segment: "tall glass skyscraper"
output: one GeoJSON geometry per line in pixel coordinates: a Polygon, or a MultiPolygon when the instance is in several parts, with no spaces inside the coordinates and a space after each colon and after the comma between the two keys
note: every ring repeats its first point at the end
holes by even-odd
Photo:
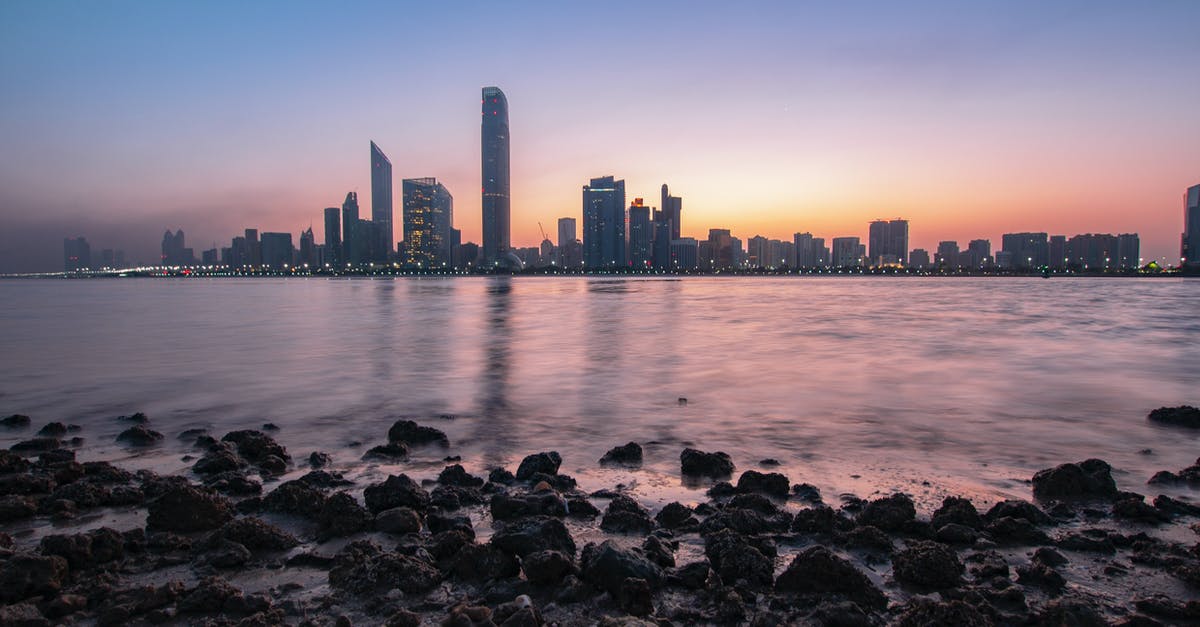
{"type": "Polygon", "coordinates": [[[379,232],[379,240],[371,247],[376,249],[375,257],[369,261],[386,262],[395,245],[393,221],[392,167],[390,161],[373,140],[370,144],[371,160],[371,184],[372,192],[371,205],[372,209],[371,218],[379,232]]]}
{"type": "Polygon", "coordinates": [[[427,268],[448,268],[451,264],[451,237],[453,217],[453,198],[446,188],[434,178],[402,179],[405,263],[427,268]]]}
{"type": "Polygon", "coordinates": [[[591,179],[589,185],[583,187],[583,261],[586,268],[590,269],[620,267],[627,267],[626,241],[625,180],[616,180],[611,176],[591,179]]]}
{"type": "Polygon", "coordinates": [[[357,265],[363,263],[363,254],[355,245],[355,235],[359,221],[359,208],[356,192],[352,191],[347,193],[342,209],[342,243],[343,249],[341,259],[341,263],[357,265]]]}
{"type": "Polygon", "coordinates": [[[481,150],[482,162],[482,217],[483,261],[486,266],[494,266],[497,262],[504,263],[510,247],[510,143],[507,100],[503,92],[497,87],[483,87],[482,94],[481,150]]]}
{"type": "Polygon", "coordinates": [[[343,250],[340,223],[339,207],[329,207],[324,210],[324,229],[325,261],[329,266],[338,267],[342,266],[342,256],[343,250]]]}
{"type": "Polygon", "coordinates": [[[1182,235],[1181,255],[1182,263],[1191,266],[1200,265],[1200,184],[1187,189],[1184,199],[1185,203],[1184,231],[1182,235]]]}

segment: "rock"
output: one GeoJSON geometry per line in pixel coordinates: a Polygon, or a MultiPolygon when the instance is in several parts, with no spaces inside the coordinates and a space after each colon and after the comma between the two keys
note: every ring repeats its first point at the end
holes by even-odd
{"type": "Polygon", "coordinates": [[[164,437],[162,433],[150,429],[140,424],[127,429],[119,434],[115,440],[133,446],[149,446],[160,442],[164,437]]]}
{"type": "Polygon", "coordinates": [[[543,473],[549,475],[556,475],[561,464],[561,457],[558,452],[554,451],[549,452],[543,452],[527,456],[521,462],[515,475],[515,480],[530,480],[537,473],[543,473]]]}
{"type": "Polygon", "coordinates": [[[558,551],[550,550],[533,552],[522,559],[522,569],[530,582],[539,585],[556,585],[567,576],[574,573],[575,569],[572,559],[558,551]]]}
{"type": "Polygon", "coordinates": [[[185,485],[173,485],[148,503],[147,529],[182,533],[211,530],[220,526],[233,517],[233,509],[228,500],[212,492],[185,485]]]}
{"type": "Polygon", "coordinates": [[[678,568],[671,577],[671,583],[678,585],[690,590],[697,590],[704,589],[707,585],[711,572],[710,563],[706,560],[690,563],[678,568]]]}
{"type": "Polygon", "coordinates": [[[1023,518],[1003,517],[989,523],[985,529],[986,533],[997,542],[1002,544],[1031,545],[1043,545],[1051,543],[1048,535],[1023,518]]]}
{"type": "Polygon", "coordinates": [[[780,473],[763,473],[752,470],[747,470],[739,477],[737,485],[738,490],[744,492],[757,492],[780,498],[787,498],[790,488],[790,481],[786,476],[780,473]]]}
{"type": "Polygon", "coordinates": [[[38,507],[36,503],[31,497],[18,495],[9,495],[0,497],[0,523],[7,523],[32,517],[37,513],[38,507]]]}
{"type": "Polygon", "coordinates": [[[384,482],[370,485],[364,491],[364,498],[368,509],[375,514],[385,510],[403,506],[419,511],[423,511],[428,508],[430,501],[430,495],[407,475],[389,475],[384,482]]]}
{"type": "Polygon", "coordinates": [[[422,527],[422,521],[420,515],[411,508],[402,506],[381,511],[375,515],[375,529],[381,532],[399,535],[419,532],[422,527]]]}
{"type": "Polygon", "coordinates": [[[67,561],[62,557],[54,555],[46,556],[23,553],[18,553],[0,563],[0,601],[11,603],[23,600],[35,595],[52,596],[58,593],[67,577],[69,569],[67,561]]]}
{"type": "Polygon", "coordinates": [[[283,459],[273,455],[266,457],[257,463],[257,467],[264,476],[271,475],[281,475],[287,472],[287,462],[283,459]]]}
{"type": "Polygon", "coordinates": [[[713,499],[721,499],[733,496],[738,493],[736,487],[726,481],[717,481],[706,492],[707,496],[713,499]]]}
{"type": "Polygon", "coordinates": [[[206,486],[223,494],[239,496],[244,496],[262,494],[262,482],[249,478],[237,471],[227,471],[207,476],[204,481],[206,486]]]}
{"type": "Polygon", "coordinates": [[[1133,496],[1126,498],[1122,498],[1113,502],[1112,513],[1114,518],[1148,524],[1158,524],[1170,521],[1170,516],[1147,503],[1139,496],[1133,496]]]}
{"type": "Polygon", "coordinates": [[[527,594],[518,595],[512,602],[503,603],[496,607],[493,617],[493,622],[503,627],[540,627],[543,623],[543,619],[527,594]]]}
{"type": "Polygon", "coordinates": [[[567,500],[567,515],[573,518],[586,519],[590,519],[594,518],[600,514],[600,510],[593,505],[587,498],[576,497],[567,500]]]}
{"type": "Polygon", "coordinates": [[[710,516],[700,525],[700,531],[702,535],[709,534],[720,529],[728,528],[743,534],[754,535],[772,533],[783,533],[787,532],[792,523],[792,515],[786,512],[780,511],[765,515],[762,510],[745,507],[735,507],[731,504],[725,510],[710,516]]]}
{"type": "Polygon", "coordinates": [[[393,442],[403,442],[409,445],[438,444],[445,446],[449,446],[449,441],[445,433],[435,428],[419,425],[415,422],[410,420],[399,420],[392,425],[388,432],[388,441],[393,442]]]}
{"type": "MultiPolygon", "coordinates": [[[[46,617],[54,619],[59,619],[86,610],[88,602],[87,597],[76,594],[62,594],[44,605],[44,609],[46,617]]],[[[6,624],[3,618],[0,618],[0,624],[6,624]]]]}
{"type": "Polygon", "coordinates": [[[403,609],[399,609],[388,617],[385,627],[419,627],[421,624],[421,615],[415,612],[403,609]]]}
{"type": "Polygon", "coordinates": [[[512,484],[515,480],[515,476],[510,472],[503,468],[493,468],[489,473],[488,481],[495,484],[508,485],[512,484]]]}
{"type": "Polygon", "coordinates": [[[467,543],[452,557],[449,571],[459,579],[471,581],[484,581],[514,577],[520,573],[521,565],[510,553],[490,544],[481,544],[467,543]]]}
{"type": "Polygon", "coordinates": [[[286,463],[292,460],[283,446],[279,445],[273,438],[257,430],[238,430],[226,434],[220,441],[225,442],[231,442],[236,446],[238,454],[252,464],[261,465],[271,457],[278,458],[286,463]]]}
{"type": "Polygon", "coordinates": [[[1174,599],[1162,594],[1156,594],[1148,597],[1143,597],[1135,600],[1134,605],[1139,611],[1149,615],[1182,622],[1188,621],[1193,623],[1200,622],[1200,601],[1190,600],[1186,602],[1174,599]]]}
{"type": "Polygon", "coordinates": [[[134,480],[135,476],[131,473],[115,466],[107,462],[99,461],[95,462],[84,462],[82,465],[85,476],[91,481],[99,483],[111,484],[120,483],[128,483],[134,480]]]}
{"type": "Polygon", "coordinates": [[[35,438],[21,441],[11,446],[9,450],[20,452],[38,452],[54,450],[59,448],[62,444],[58,438],[48,437],[37,437],[35,438]]]}
{"type": "Polygon", "coordinates": [[[321,469],[331,464],[332,460],[329,454],[323,452],[313,451],[308,458],[310,467],[314,469],[321,469]]]}
{"type": "Polygon", "coordinates": [[[353,485],[352,481],[345,479],[341,473],[322,470],[313,470],[302,476],[297,480],[313,487],[320,488],[333,488],[353,485]]]}
{"type": "Polygon", "coordinates": [[[968,526],[961,524],[952,522],[943,525],[936,530],[935,537],[939,542],[947,544],[968,546],[975,543],[979,536],[979,532],[968,526]]]}
{"type": "Polygon", "coordinates": [[[54,479],[43,475],[21,474],[0,475],[0,495],[21,495],[44,494],[52,492],[56,485],[54,479]]]}
{"type": "Polygon", "coordinates": [[[886,554],[892,553],[894,546],[891,538],[881,530],[871,525],[860,525],[849,531],[842,536],[842,540],[847,548],[860,549],[886,554]]]}
{"type": "Polygon", "coordinates": [[[608,592],[615,598],[620,598],[622,585],[626,579],[632,577],[641,579],[656,588],[664,581],[663,570],[639,552],[622,548],[610,539],[597,546],[592,544],[585,548],[583,555],[582,578],[587,581],[608,592]]]}
{"type": "Polygon", "coordinates": [[[650,585],[645,579],[634,577],[628,577],[622,582],[618,596],[619,605],[623,611],[634,616],[646,616],[654,612],[652,593],[650,585]]]}
{"type": "Polygon", "coordinates": [[[972,502],[966,498],[951,496],[945,498],[941,506],[934,513],[931,518],[931,524],[936,530],[944,526],[951,523],[977,530],[983,528],[983,520],[972,502]]]}
{"type": "Polygon", "coordinates": [[[450,515],[436,509],[432,509],[426,514],[425,523],[431,533],[436,534],[452,530],[458,530],[463,532],[473,539],[475,535],[470,518],[466,516],[456,515],[450,515]]]}
{"type": "Polygon", "coordinates": [[[624,495],[617,495],[610,503],[601,522],[601,529],[611,532],[630,533],[648,533],[654,529],[654,522],[650,518],[648,512],[632,499],[624,495]]]}
{"type": "Polygon", "coordinates": [[[771,586],[773,579],[774,566],[770,558],[748,542],[744,536],[730,529],[723,529],[705,537],[705,553],[715,571],[728,586],[742,580],[748,586],[754,588],[771,586]]]}
{"type": "Polygon", "coordinates": [[[214,567],[224,569],[237,568],[246,564],[252,558],[249,550],[241,544],[227,540],[220,540],[216,545],[210,548],[205,555],[205,561],[214,567]]]}
{"type": "Polygon", "coordinates": [[[693,515],[692,509],[677,502],[672,502],[663,507],[656,515],[655,519],[659,526],[669,529],[673,529],[694,528],[698,526],[699,522],[693,515]]]}
{"type": "Polygon", "coordinates": [[[1185,405],[1177,407],[1161,407],[1150,412],[1148,416],[1148,421],[1166,425],[1193,428],[1200,428],[1200,409],[1190,406],[1185,405]]]}
{"type": "Polygon", "coordinates": [[[291,480],[281,484],[272,491],[262,498],[262,508],[267,511],[295,515],[312,520],[318,520],[326,502],[326,495],[306,482],[299,480],[291,480]]]}
{"type": "Polygon", "coordinates": [[[1168,496],[1159,494],[1155,499],[1153,503],[1155,508],[1164,513],[1170,515],[1200,517],[1200,506],[1175,499],[1168,496]]]}
{"type": "Polygon", "coordinates": [[[1040,563],[1052,568],[1067,564],[1069,560],[1059,552],[1051,548],[1043,547],[1035,550],[1033,557],[1034,562],[1040,563]]]}
{"type": "Polygon", "coordinates": [[[1081,532],[1071,532],[1066,534],[1057,541],[1056,545],[1064,549],[1075,551],[1108,554],[1113,554],[1116,550],[1115,544],[1108,538],[1107,533],[1102,530],[1085,530],[1081,532]],[[1097,535],[1088,534],[1089,531],[1099,531],[1097,535]]]}
{"type": "Polygon", "coordinates": [[[373,521],[373,515],[360,504],[355,498],[345,491],[341,491],[330,496],[325,502],[317,518],[319,526],[319,537],[326,539],[336,537],[342,537],[370,529],[373,521]]]}
{"type": "Polygon", "coordinates": [[[937,589],[953,588],[959,585],[965,569],[954,551],[943,544],[927,541],[914,541],[902,550],[895,553],[892,558],[893,569],[896,579],[902,583],[922,588],[937,589]]]}
{"type": "Polygon", "coordinates": [[[0,607],[0,624],[9,627],[49,627],[50,623],[33,603],[20,603],[12,605],[0,607]]]}
{"type": "Polygon", "coordinates": [[[366,452],[363,456],[362,460],[395,461],[404,460],[407,456],[409,451],[407,445],[402,442],[392,442],[387,444],[373,447],[366,452]]]}
{"type": "Polygon", "coordinates": [[[36,434],[38,437],[59,438],[64,437],[68,432],[68,426],[61,422],[52,422],[43,426],[36,434]]]}
{"type": "Polygon", "coordinates": [[[1035,586],[1054,594],[1061,592],[1066,586],[1065,578],[1052,568],[1042,563],[1035,562],[1030,564],[1018,566],[1016,570],[1018,575],[1018,583],[1035,586]]]}
{"type": "Polygon", "coordinates": [[[12,429],[28,427],[30,425],[31,421],[30,417],[22,414],[12,414],[0,420],[0,426],[12,429]]]}
{"type": "Polygon", "coordinates": [[[233,587],[226,581],[219,577],[210,577],[203,580],[193,589],[183,594],[177,604],[177,611],[181,614],[215,614],[225,612],[229,612],[237,607],[244,598],[242,592],[233,587]]]}
{"type": "Polygon", "coordinates": [[[330,585],[338,589],[365,596],[397,589],[407,594],[417,594],[426,592],[437,586],[441,579],[439,571],[431,565],[417,558],[396,552],[386,552],[370,541],[360,540],[349,544],[338,553],[329,574],[330,585]]]}
{"type": "Polygon", "coordinates": [[[23,472],[29,468],[29,462],[23,457],[11,451],[0,449],[0,474],[15,473],[23,472]]]}
{"type": "Polygon", "coordinates": [[[820,505],[815,507],[798,510],[793,518],[791,530],[798,533],[830,533],[835,529],[836,514],[830,506],[820,505]]]}
{"type": "Polygon", "coordinates": [[[997,503],[985,514],[986,521],[993,521],[1007,517],[1023,519],[1034,525],[1047,525],[1053,522],[1051,518],[1035,505],[1027,501],[1021,500],[1006,500],[997,503]]]}
{"type": "Polygon", "coordinates": [[[148,416],[142,412],[137,412],[131,415],[124,415],[116,417],[118,421],[128,422],[136,424],[145,424],[149,422],[148,416]]]}
{"type": "Polygon", "coordinates": [[[801,500],[813,503],[820,503],[822,500],[820,491],[816,486],[806,483],[792,485],[792,493],[801,500]]]}
{"type": "Polygon", "coordinates": [[[1009,575],[1009,566],[1004,557],[996,551],[989,550],[970,554],[965,559],[971,565],[969,571],[976,580],[983,580],[993,578],[1000,578],[1007,579],[1009,575]]]}
{"type": "Polygon", "coordinates": [[[211,475],[240,470],[244,464],[240,458],[231,449],[218,445],[209,449],[192,467],[193,472],[199,475],[211,475]]]}
{"type": "Polygon", "coordinates": [[[229,521],[209,536],[205,544],[217,545],[221,541],[231,541],[246,547],[249,551],[259,552],[283,551],[293,548],[300,543],[294,536],[274,525],[256,517],[240,517],[229,521]]]}
{"type": "Polygon", "coordinates": [[[731,476],[735,468],[730,456],[723,452],[709,453],[686,447],[680,455],[681,471],[684,475],[709,477],[718,479],[731,476]]]}
{"type": "Polygon", "coordinates": [[[1042,470],[1036,473],[1032,479],[1034,496],[1040,500],[1088,498],[1111,498],[1117,494],[1117,489],[1111,474],[1111,467],[1104,461],[1097,459],[1089,459],[1081,462],[1062,464],[1051,469],[1042,470]]]}
{"type": "Polygon", "coordinates": [[[796,555],[788,566],[773,583],[776,592],[803,594],[835,594],[840,595],[866,608],[881,610],[887,606],[886,597],[865,575],[846,560],[834,554],[825,547],[817,545],[807,548],[796,555]]]}
{"type": "Polygon", "coordinates": [[[103,486],[89,482],[79,481],[58,487],[52,492],[51,500],[69,500],[82,509],[98,507],[104,504],[110,498],[110,491],[103,486]]]}
{"type": "Polygon", "coordinates": [[[675,567],[674,549],[678,547],[678,542],[668,542],[659,537],[654,535],[649,535],[643,542],[641,548],[643,554],[662,568],[666,569],[675,567]]]}
{"type": "Polygon", "coordinates": [[[511,554],[522,556],[544,550],[557,550],[570,557],[575,556],[576,546],[568,530],[559,519],[545,516],[534,516],[508,522],[490,539],[492,544],[511,554]]]}
{"type": "Polygon", "coordinates": [[[568,506],[563,497],[552,491],[539,494],[520,496],[513,496],[503,493],[497,493],[492,496],[489,506],[490,512],[494,520],[503,521],[534,515],[545,515],[563,517],[568,513],[568,506]]]}
{"type": "Polygon", "coordinates": [[[990,627],[994,624],[993,620],[971,605],[960,600],[941,601],[920,597],[913,597],[900,609],[900,613],[896,621],[896,627],[922,627],[930,625],[940,625],[964,627],[990,627]]]}
{"type": "Polygon", "coordinates": [[[641,446],[635,442],[630,442],[624,445],[615,447],[606,452],[598,462],[602,465],[620,465],[637,466],[642,464],[643,460],[643,450],[641,446]]]}
{"type": "Polygon", "coordinates": [[[478,488],[484,485],[484,479],[471,475],[459,464],[454,464],[443,469],[439,475],[437,481],[442,484],[452,486],[478,488]]]}
{"type": "Polygon", "coordinates": [[[910,497],[904,494],[898,493],[890,496],[874,500],[868,503],[858,515],[857,519],[858,525],[870,525],[885,531],[894,532],[899,530],[915,518],[915,507],[910,497]]]}

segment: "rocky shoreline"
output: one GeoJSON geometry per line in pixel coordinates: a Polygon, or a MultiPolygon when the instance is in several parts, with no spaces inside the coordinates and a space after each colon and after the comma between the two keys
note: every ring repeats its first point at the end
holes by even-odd
{"type": "MultiPolygon", "coordinates": [[[[1004,500],[981,512],[968,498],[950,496],[933,512],[919,513],[910,497],[900,493],[869,500],[846,494],[831,498],[778,472],[741,471],[725,453],[686,448],[679,453],[681,476],[708,485],[703,500],[649,510],[620,485],[585,492],[565,473],[558,452],[531,452],[515,469],[491,468],[486,477],[473,475],[450,454],[437,476],[416,480],[404,471],[411,450],[422,446],[454,451],[445,433],[410,420],[399,420],[365,457],[392,472],[380,482],[357,482],[320,450],[295,458],[271,436],[274,424],[214,436],[199,429],[177,435],[192,445],[189,472],[175,476],[123,469],[107,461],[76,461],[77,427],[50,422],[0,456],[0,625],[98,624],[295,625],[561,625],[808,624],[835,625],[1141,625],[1200,624],[1200,507],[1182,499],[1119,490],[1108,464],[1095,458],[1041,470],[1030,479],[1032,500],[1004,500]]],[[[157,446],[164,438],[145,415],[133,414],[116,440],[131,448],[157,446]]],[[[1149,419],[1185,429],[1200,426],[1200,410],[1164,407],[1149,419]]],[[[637,468],[642,462],[642,447],[632,442],[611,449],[597,464],[637,468]]],[[[1147,484],[1200,484],[1200,458],[1194,466],[1157,472],[1147,484]]],[[[28,416],[0,418],[0,429],[32,430],[28,416]]]]}

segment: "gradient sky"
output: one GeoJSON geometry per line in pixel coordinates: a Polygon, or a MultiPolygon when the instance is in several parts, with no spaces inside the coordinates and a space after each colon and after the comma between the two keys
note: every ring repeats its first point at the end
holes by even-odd
{"type": "Polygon", "coordinates": [[[744,240],[757,234],[784,239],[801,230],[821,236],[865,235],[870,218],[903,216],[911,221],[911,246],[933,250],[940,239],[989,238],[997,250],[1001,232],[1139,232],[1145,258],[1178,257],[1184,189],[1200,180],[1200,2],[713,2],[421,2],[135,2],[4,1],[0,12],[0,270],[61,269],[62,237],[84,234],[94,248],[125,248],[132,259],[154,260],[164,228],[183,228],[195,250],[224,245],[244,227],[296,233],[311,224],[321,240],[321,212],[355,189],[369,217],[369,140],[377,141],[394,165],[398,225],[400,178],[437,176],[455,196],[455,221],[465,240],[480,241],[479,88],[497,84],[508,94],[512,137],[513,245],[536,245],[540,220],[553,238],[558,216],[580,216],[580,189],[589,178],[610,174],[626,179],[627,194],[655,205],[663,181],[684,198],[683,234],[704,238],[709,227],[727,227],[744,240]]]}

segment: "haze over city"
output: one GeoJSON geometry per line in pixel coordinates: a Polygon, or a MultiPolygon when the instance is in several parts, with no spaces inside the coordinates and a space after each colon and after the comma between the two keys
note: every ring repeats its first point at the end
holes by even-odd
{"type": "Polygon", "coordinates": [[[663,181],[687,200],[682,235],[703,238],[711,227],[787,240],[797,231],[864,237],[868,220],[901,216],[911,221],[911,245],[932,250],[941,239],[965,241],[1019,231],[1140,233],[1144,259],[1178,257],[1183,193],[1200,175],[1196,154],[1199,42],[1192,33],[1200,15],[1195,3],[1163,2],[1148,8],[1116,3],[932,3],[838,7],[776,2],[745,8],[690,3],[614,4],[603,10],[554,4],[460,6],[364,4],[338,9],[314,4],[101,5],[11,2],[0,5],[0,132],[6,147],[0,156],[0,271],[61,269],[62,238],[85,235],[96,245],[126,249],[132,259],[155,259],[163,230],[183,228],[196,249],[225,244],[244,227],[296,233],[311,224],[321,239],[321,208],[339,205],[347,191],[370,192],[366,144],[373,139],[388,153],[397,178],[437,177],[455,197],[455,224],[465,241],[480,242],[479,88],[501,85],[510,102],[513,246],[535,246],[560,216],[578,216],[580,187],[607,174],[626,180],[627,195],[653,202],[663,181]]]}

